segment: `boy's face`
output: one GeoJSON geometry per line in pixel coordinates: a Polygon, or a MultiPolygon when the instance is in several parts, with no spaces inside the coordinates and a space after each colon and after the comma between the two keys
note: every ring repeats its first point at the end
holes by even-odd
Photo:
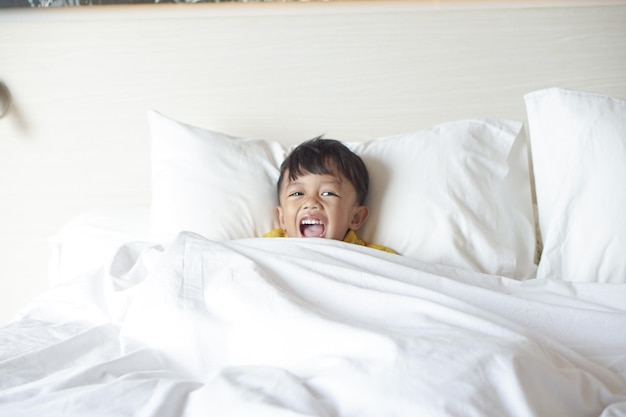
{"type": "Polygon", "coordinates": [[[367,207],[358,205],[356,192],[352,184],[340,176],[332,174],[304,174],[292,181],[289,178],[289,171],[284,174],[284,181],[279,192],[279,205],[276,210],[280,227],[286,231],[289,237],[318,237],[342,240],[349,229],[356,230],[364,223],[368,215],[367,207]]]}

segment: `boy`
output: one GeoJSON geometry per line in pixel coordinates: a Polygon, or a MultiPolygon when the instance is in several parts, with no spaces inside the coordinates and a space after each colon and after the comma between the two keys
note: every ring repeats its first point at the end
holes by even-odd
{"type": "Polygon", "coordinates": [[[264,237],[311,237],[328,238],[370,247],[392,253],[396,252],[381,245],[367,244],[356,235],[356,231],[363,225],[369,214],[368,209],[364,204],[369,184],[369,177],[367,169],[360,157],[355,154],[339,141],[319,137],[298,145],[282,163],[277,188],[279,204],[275,210],[280,227],[267,233],[264,237]]]}

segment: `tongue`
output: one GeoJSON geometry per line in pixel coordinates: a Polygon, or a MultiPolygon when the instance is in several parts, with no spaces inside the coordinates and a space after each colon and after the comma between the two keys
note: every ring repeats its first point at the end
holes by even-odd
{"type": "Polygon", "coordinates": [[[316,225],[308,225],[303,227],[303,235],[306,237],[319,237],[323,234],[324,230],[324,226],[320,224],[316,225]]]}

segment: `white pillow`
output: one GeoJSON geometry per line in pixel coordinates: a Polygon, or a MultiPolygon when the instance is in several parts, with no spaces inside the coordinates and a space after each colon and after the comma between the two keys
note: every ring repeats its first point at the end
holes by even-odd
{"type": "Polygon", "coordinates": [[[525,135],[520,134],[521,123],[503,120],[466,120],[439,125],[429,130],[371,141],[352,146],[353,150],[363,158],[369,170],[371,183],[368,201],[370,216],[361,232],[363,239],[391,247],[406,256],[430,262],[461,267],[471,270],[517,278],[528,278],[534,276],[535,240],[534,222],[529,175],[528,153],[525,135]]]}
{"type": "Polygon", "coordinates": [[[556,88],[550,88],[525,95],[536,188],[539,225],[543,241],[543,250],[537,272],[537,277],[575,281],[600,282],[626,282],[626,102],[605,96],[556,88]]]}
{"type": "MultiPolygon", "coordinates": [[[[471,120],[445,124],[426,131],[349,145],[362,156],[370,172],[371,189],[368,197],[371,215],[359,235],[367,241],[388,246],[408,257],[494,274],[518,278],[534,276],[534,222],[531,202],[526,145],[523,134],[516,142],[521,123],[498,120],[471,120]]],[[[275,227],[273,209],[277,203],[276,182],[285,151],[277,142],[235,138],[183,124],[152,111],[150,115],[153,173],[152,228],[160,238],[172,238],[179,230],[190,230],[216,240],[258,237],[275,227]]]]}
{"type": "Polygon", "coordinates": [[[179,231],[193,231],[214,240],[223,240],[261,236],[275,226],[273,211],[277,203],[276,188],[280,164],[284,158],[284,149],[279,143],[257,139],[233,137],[184,124],[152,111],[148,115],[151,134],[152,191],[151,214],[151,227],[153,236],[160,241],[170,241],[179,231]]]}

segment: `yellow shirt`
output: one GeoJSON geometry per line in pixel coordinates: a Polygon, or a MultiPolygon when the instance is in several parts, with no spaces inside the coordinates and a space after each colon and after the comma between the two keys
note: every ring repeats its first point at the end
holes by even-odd
{"type": "MultiPolygon", "coordinates": [[[[373,244],[369,244],[364,241],[358,237],[355,231],[349,230],[344,237],[343,241],[347,243],[351,243],[376,249],[395,254],[398,254],[393,250],[381,245],[373,244]]],[[[286,231],[280,228],[272,230],[264,235],[264,237],[288,237],[286,231]]]]}

